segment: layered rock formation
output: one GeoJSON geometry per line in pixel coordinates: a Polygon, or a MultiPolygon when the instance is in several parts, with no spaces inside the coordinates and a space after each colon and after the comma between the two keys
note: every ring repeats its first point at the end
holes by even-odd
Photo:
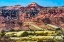
{"type": "MultiPolygon", "coordinates": [[[[18,29],[23,28],[24,29],[26,27],[22,27],[26,24],[24,24],[21,26],[19,26],[19,24],[17,22],[21,21],[20,23],[29,22],[35,22],[37,24],[34,24],[38,26],[39,24],[42,28],[43,27],[47,24],[52,24],[57,26],[62,27],[64,28],[64,7],[45,7],[41,6],[34,2],[25,7],[19,6],[21,5],[10,6],[0,7],[0,24],[5,24],[4,27],[5,28],[14,28],[19,27],[16,29],[20,28],[18,29]],[[18,21],[16,22],[14,21],[18,21]]],[[[4,26],[0,26],[2,29],[3,27],[4,26]]]]}

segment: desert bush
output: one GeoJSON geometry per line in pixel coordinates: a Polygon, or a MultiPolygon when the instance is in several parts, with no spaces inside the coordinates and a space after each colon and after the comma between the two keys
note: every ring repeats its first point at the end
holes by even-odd
{"type": "Polygon", "coordinates": [[[28,36],[28,31],[27,33],[26,31],[22,33],[21,36],[22,37],[28,36]]]}

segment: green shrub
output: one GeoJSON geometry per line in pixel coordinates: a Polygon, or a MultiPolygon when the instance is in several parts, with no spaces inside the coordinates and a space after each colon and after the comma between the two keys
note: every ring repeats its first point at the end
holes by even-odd
{"type": "Polygon", "coordinates": [[[23,37],[28,36],[28,31],[27,33],[26,31],[22,33],[21,36],[23,37]]]}

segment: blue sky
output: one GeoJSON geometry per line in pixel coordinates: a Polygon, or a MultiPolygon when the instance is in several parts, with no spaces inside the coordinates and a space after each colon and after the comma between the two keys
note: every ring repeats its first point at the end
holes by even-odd
{"type": "Polygon", "coordinates": [[[30,4],[31,2],[35,2],[42,6],[64,6],[64,1],[62,0],[0,0],[0,6],[11,6],[19,4],[22,6],[26,6],[30,4]]]}

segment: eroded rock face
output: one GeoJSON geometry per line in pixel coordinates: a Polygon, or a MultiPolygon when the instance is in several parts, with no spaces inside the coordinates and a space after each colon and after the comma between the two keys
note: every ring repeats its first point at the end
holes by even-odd
{"type": "MultiPolygon", "coordinates": [[[[45,14],[44,13],[44,17],[37,17],[40,18],[45,24],[51,24],[62,27],[64,26],[64,19],[62,18],[64,18],[62,13],[60,14],[54,14],[56,15],[52,14],[47,14],[49,15],[45,14]],[[46,17],[46,15],[47,15],[47,16],[46,17]],[[41,18],[42,18],[43,19],[41,19],[41,18]]],[[[42,16],[41,14],[40,16],[42,16]]]]}
{"type": "MultiPolygon", "coordinates": [[[[19,6],[18,4],[17,6],[10,6],[9,7],[7,6],[7,7],[4,7],[1,9],[0,7],[0,24],[1,24],[0,26],[0,28],[4,28],[1,25],[4,24],[4,27],[7,28],[7,25],[10,28],[11,27],[14,28],[14,26],[13,25],[15,25],[15,28],[16,28],[16,24],[18,28],[24,29],[24,27],[21,28],[21,26],[18,26],[18,24],[14,21],[16,19],[16,21],[20,21],[24,23],[24,22],[35,22],[36,23],[35,25],[42,25],[42,26],[44,25],[45,26],[46,24],[52,24],[57,26],[59,26],[64,28],[64,8],[63,7],[60,7],[60,8],[56,7],[53,8],[53,7],[44,7],[37,4],[37,3],[34,2],[25,7],[19,6]],[[7,23],[2,23],[6,21],[10,21],[8,24],[7,23]],[[2,9],[5,10],[6,12],[4,12],[2,13],[2,9]],[[11,20],[13,20],[14,24],[13,23],[11,24],[11,20]],[[4,17],[3,14],[4,14],[4,17]],[[60,8],[62,8],[60,9],[60,8]],[[11,12],[9,13],[9,12],[11,12]],[[7,11],[6,11],[7,10],[7,11]],[[13,25],[12,25],[13,24],[13,25]]],[[[22,24],[25,25],[25,24],[22,24]]]]}

